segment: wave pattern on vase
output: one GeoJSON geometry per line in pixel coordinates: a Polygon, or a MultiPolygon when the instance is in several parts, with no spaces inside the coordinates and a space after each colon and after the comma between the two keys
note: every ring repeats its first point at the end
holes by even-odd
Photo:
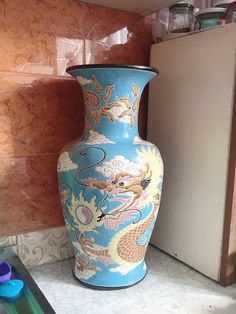
{"type": "Polygon", "coordinates": [[[68,72],[75,77],[82,87],[85,103],[85,126],[83,139],[66,146],[59,157],[58,172],[62,206],[67,227],[72,242],[75,255],[74,275],[82,282],[95,287],[112,288],[126,287],[135,284],[145,277],[147,271],[144,259],[146,251],[154,226],[159,208],[163,175],[163,166],[161,156],[156,146],[139,138],[137,122],[140,97],[143,88],[157,73],[150,68],[109,66],[81,66],[69,68],[68,72]]]}

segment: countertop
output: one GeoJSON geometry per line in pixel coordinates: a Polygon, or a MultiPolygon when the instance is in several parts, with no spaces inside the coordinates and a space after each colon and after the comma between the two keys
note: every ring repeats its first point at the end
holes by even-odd
{"type": "Polygon", "coordinates": [[[161,314],[205,314],[209,313],[222,314],[236,314],[236,284],[225,288],[164,253],[150,246],[147,253],[146,260],[149,271],[147,276],[142,282],[135,286],[127,289],[114,291],[102,291],[92,290],[80,285],[74,277],[72,273],[73,259],[63,261],[39,267],[30,271],[32,276],[56,312],[58,314],[105,314],[120,314],[127,313],[131,314],[135,313],[150,314],[154,313],[161,314]]]}

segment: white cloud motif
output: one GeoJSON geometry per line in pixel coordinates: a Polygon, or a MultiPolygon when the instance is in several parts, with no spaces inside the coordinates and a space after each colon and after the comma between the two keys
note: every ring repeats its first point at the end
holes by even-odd
{"type": "Polygon", "coordinates": [[[75,270],[75,274],[79,279],[83,280],[87,280],[95,275],[96,275],[96,271],[94,270],[90,270],[86,269],[82,271],[80,270],[75,270]]]}
{"type": "Polygon", "coordinates": [[[109,140],[107,137],[92,130],[90,130],[89,133],[90,134],[88,139],[86,143],[90,145],[95,144],[105,144],[109,143],[111,144],[115,144],[115,142],[109,140]]]}
{"type": "Polygon", "coordinates": [[[57,168],[58,172],[63,172],[73,170],[78,168],[78,165],[74,163],[73,162],[70,158],[68,152],[63,152],[60,156],[58,162],[58,166],[57,168]]]}
{"type": "Polygon", "coordinates": [[[123,117],[122,115],[126,110],[127,112],[127,105],[124,101],[117,99],[116,102],[117,103],[120,105],[119,107],[115,106],[113,107],[109,110],[106,111],[109,112],[112,114],[114,120],[117,120],[122,123],[129,124],[131,119],[131,117],[127,114],[126,113],[123,117]]]}
{"type": "Polygon", "coordinates": [[[133,175],[139,175],[139,173],[140,165],[133,162],[125,158],[124,156],[119,155],[117,156],[116,156],[109,161],[105,161],[102,165],[96,167],[96,170],[105,176],[109,176],[107,177],[113,176],[120,172],[128,172],[132,174],[133,175]]]}
{"type": "Polygon", "coordinates": [[[92,83],[94,82],[91,80],[86,79],[80,76],[77,76],[76,78],[78,82],[82,85],[86,85],[92,83]]]}
{"type": "Polygon", "coordinates": [[[137,263],[136,265],[133,265],[128,267],[126,266],[127,267],[120,265],[120,266],[109,269],[110,272],[117,272],[121,274],[121,275],[125,275],[137,267],[137,263]]]}

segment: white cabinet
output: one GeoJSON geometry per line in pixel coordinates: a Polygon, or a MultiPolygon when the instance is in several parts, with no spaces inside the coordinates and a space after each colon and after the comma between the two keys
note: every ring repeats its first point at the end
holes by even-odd
{"type": "Polygon", "coordinates": [[[160,149],[164,162],[165,169],[163,195],[156,227],[151,242],[156,246],[213,279],[222,281],[220,277],[227,270],[222,268],[227,254],[226,250],[230,240],[227,234],[232,223],[231,218],[226,221],[224,217],[236,210],[231,201],[232,197],[232,186],[235,174],[235,145],[232,141],[236,134],[232,134],[232,124],[234,103],[236,32],[236,25],[231,24],[226,26],[192,35],[153,45],[151,51],[151,65],[157,67],[161,75],[151,83],[149,97],[148,132],[148,140],[154,142],[160,149]],[[229,172],[229,161],[232,165],[229,172]]]}

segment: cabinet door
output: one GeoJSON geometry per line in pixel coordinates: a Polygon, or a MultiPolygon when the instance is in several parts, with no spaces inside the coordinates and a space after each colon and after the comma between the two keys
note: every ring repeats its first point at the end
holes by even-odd
{"type": "Polygon", "coordinates": [[[165,169],[162,201],[156,227],[151,242],[156,246],[215,280],[219,281],[223,236],[226,196],[228,177],[228,164],[230,148],[232,121],[235,67],[236,26],[232,24],[224,27],[197,33],[189,36],[153,45],[151,51],[151,65],[157,67],[160,71],[160,76],[151,83],[149,95],[148,139],[156,144],[160,149],[164,162],[165,169]]]}

